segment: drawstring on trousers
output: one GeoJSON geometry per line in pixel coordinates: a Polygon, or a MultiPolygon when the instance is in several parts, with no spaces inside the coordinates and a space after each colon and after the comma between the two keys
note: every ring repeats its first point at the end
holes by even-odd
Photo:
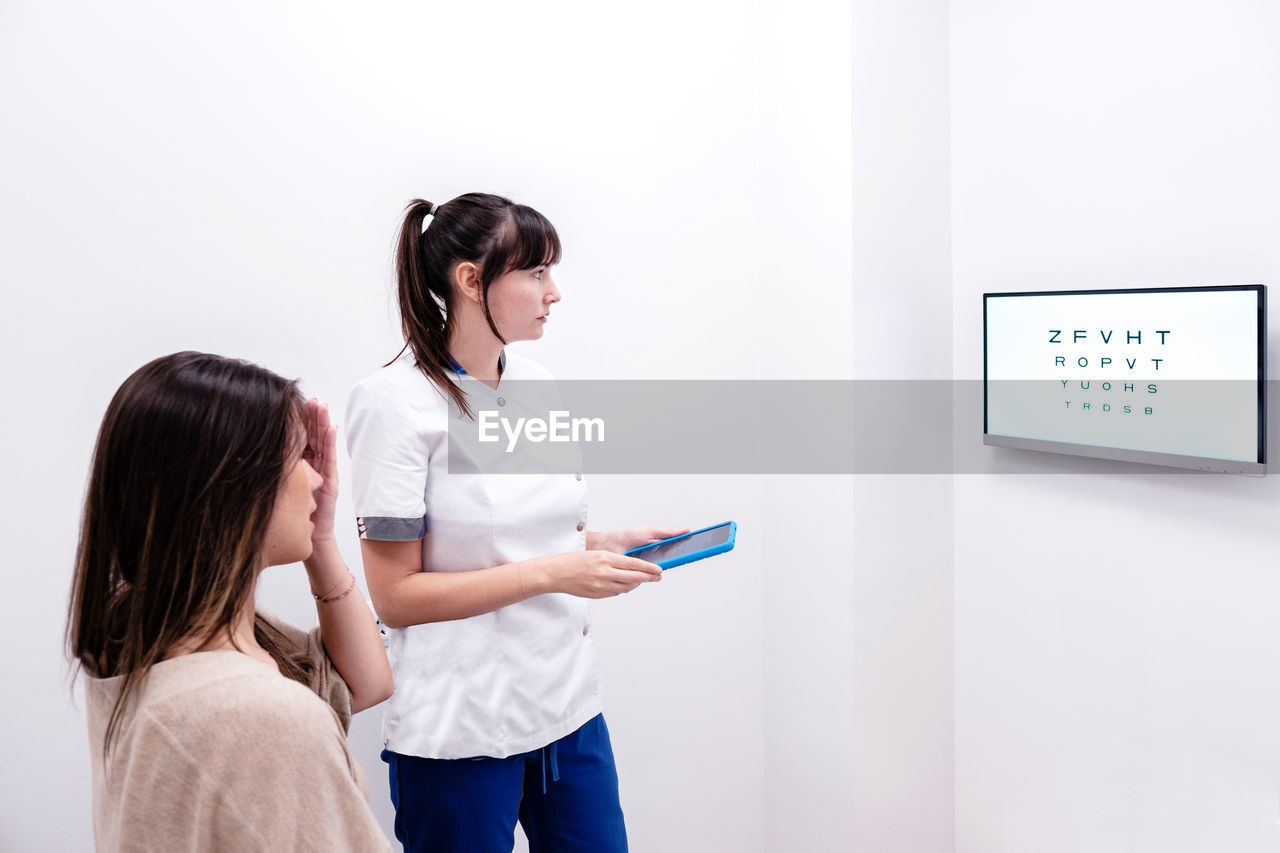
{"type": "Polygon", "coordinates": [[[558,742],[554,741],[547,746],[543,747],[540,751],[542,770],[542,793],[545,795],[547,791],[547,762],[549,753],[551,772],[551,782],[559,781],[559,777],[557,757],[557,750],[558,742]]]}

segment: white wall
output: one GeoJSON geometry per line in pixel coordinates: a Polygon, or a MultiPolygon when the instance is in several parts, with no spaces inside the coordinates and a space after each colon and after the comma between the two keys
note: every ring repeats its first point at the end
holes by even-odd
{"type": "MultiPolygon", "coordinates": [[[[1280,626],[1277,620],[1280,480],[1152,473],[1150,469],[987,448],[1018,473],[963,476],[955,480],[956,849],[962,853],[1150,851],[1160,853],[1275,850],[1280,843],[1280,626]]],[[[995,290],[1276,282],[1280,271],[1280,164],[1280,58],[1280,6],[1261,2],[1009,2],[953,0],[951,52],[955,364],[958,378],[981,377],[981,292],[995,290]]],[[[980,442],[976,428],[958,431],[961,441],[980,442]]],[[[959,406],[972,423],[972,399],[959,406]]]]}
{"type": "MultiPolygon", "coordinates": [[[[567,250],[558,278],[565,297],[544,340],[526,350],[563,377],[683,378],[848,377],[852,356],[852,256],[850,12],[839,3],[646,3],[640,15],[586,3],[463,6],[227,3],[203,12],[167,2],[113,4],[9,2],[0,13],[1,281],[0,343],[6,357],[1,557],[11,602],[0,625],[9,695],[0,750],[0,849],[85,849],[91,844],[89,773],[81,701],[70,698],[61,643],[78,511],[94,433],[108,398],[127,374],[154,355],[190,347],[246,357],[303,380],[305,392],[330,400],[340,423],[347,389],[399,349],[388,292],[390,249],[401,206],[415,194],[439,201],[473,188],[502,192],[538,206],[558,224],[567,250]]],[[[855,771],[807,743],[815,718],[828,728],[821,741],[845,761],[851,754],[852,663],[877,650],[877,636],[855,636],[847,543],[853,496],[846,480],[606,477],[593,482],[593,526],[738,520],[743,532],[735,555],[672,575],[660,586],[596,607],[610,715],[635,850],[791,850],[783,817],[805,818],[816,850],[848,844],[855,771]]],[[[282,566],[263,576],[261,602],[303,624],[313,618],[302,572],[282,566]]],[[[374,807],[390,827],[375,711],[359,716],[351,737],[372,782],[374,807]]],[[[864,175],[900,168],[889,148],[855,167],[864,175]]],[[[855,772],[871,774],[894,758],[878,753],[855,772]]],[[[894,724],[896,742],[911,740],[911,720],[894,724]]],[[[349,530],[343,548],[354,564],[359,554],[349,530]]],[[[936,124],[937,94],[922,108],[936,124]]],[[[877,101],[862,122],[890,108],[877,101]]],[[[885,36],[911,39],[895,25],[885,36]]]]}
{"type": "Polygon", "coordinates": [[[945,0],[883,0],[853,4],[853,263],[855,379],[861,380],[855,402],[854,439],[876,459],[879,473],[856,476],[852,509],[853,690],[850,733],[853,780],[851,849],[871,853],[943,853],[953,849],[952,486],[945,452],[931,466],[915,467],[929,439],[949,433],[951,361],[951,304],[949,171],[948,6],[945,0]]]}

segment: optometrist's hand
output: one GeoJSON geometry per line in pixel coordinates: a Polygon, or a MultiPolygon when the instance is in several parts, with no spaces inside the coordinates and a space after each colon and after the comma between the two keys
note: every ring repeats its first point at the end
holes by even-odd
{"type": "Polygon", "coordinates": [[[302,456],[321,477],[324,481],[313,492],[316,508],[311,517],[313,523],[312,542],[316,544],[334,541],[334,523],[337,497],[339,492],[336,448],[337,426],[331,423],[328,406],[313,398],[306,403],[304,410],[304,423],[307,439],[307,447],[302,456]]]}
{"type": "Polygon", "coordinates": [[[587,549],[599,549],[621,554],[638,547],[691,532],[689,528],[671,528],[647,526],[639,526],[625,529],[601,532],[586,532],[587,549]]]}
{"type": "Polygon", "coordinates": [[[659,581],[662,577],[662,568],[652,563],[605,550],[589,550],[558,555],[548,560],[549,565],[546,591],[562,592],[584,598],[601,599],[629,592],[643,583],[659,581]]]}

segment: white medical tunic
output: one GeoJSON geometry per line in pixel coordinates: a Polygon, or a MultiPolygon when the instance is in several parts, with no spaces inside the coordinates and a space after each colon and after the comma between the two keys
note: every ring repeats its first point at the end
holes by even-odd
{"type": "MultiPolygon", "coordinates": [[[[448,419],[462,417],[456,405],[417,368],[409,351],[352,389],[347,411],[347,443],[352,462],[353,497],[361,538],[406,541],[421,538],[423,571],[461,571],[482,569],[535,557],[585,549],[587,489],[581,474],[539,475],[449,474],[448,419]]],[[[384,745],[393,752],[430,758],[504,757],[536,749],[569,734],[603,710],[597,661],[586,599],[553,592],[466,619],[387,629],[395,687],[384,718],[384,745]]],[[[516,411],[521,401],[508,398],[515,380],[551,380],[543,367],[509,354],[497,390],[465,375],[454,378],[466,392],[471,410],[516,411]]],[[[455,441],[456,453],[467,452],[455,441]]]]}

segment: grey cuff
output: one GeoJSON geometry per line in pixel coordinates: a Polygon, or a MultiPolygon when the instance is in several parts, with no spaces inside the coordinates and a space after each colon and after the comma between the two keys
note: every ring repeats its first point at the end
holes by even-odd
{"type": "Polygon", "coordinates": [[[427,531],[426,517],[412,519],[364,516],[356,519],[359,538],[380,541],[410,541],[421,539],[427,531]]]}

